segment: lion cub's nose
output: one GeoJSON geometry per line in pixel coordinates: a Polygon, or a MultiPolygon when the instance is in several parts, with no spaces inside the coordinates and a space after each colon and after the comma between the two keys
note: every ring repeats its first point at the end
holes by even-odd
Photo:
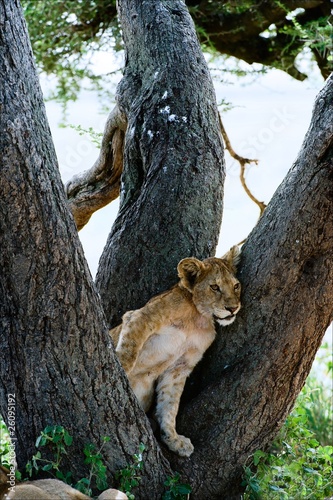
{"type": "Polygon", "coordinates": [[[238,307],[226,307],[224,308],[232,314],[236,311],[237,311],[238,307]]]}

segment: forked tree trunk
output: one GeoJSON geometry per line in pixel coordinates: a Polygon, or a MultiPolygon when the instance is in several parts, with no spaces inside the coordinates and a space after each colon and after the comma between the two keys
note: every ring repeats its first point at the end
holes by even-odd
{"type": "MultiPolygon", "coordinates": [[[[234,326],[221,330],[216,342],[188,384],[179,418],[179,429],[196,443],[194,454],[186,461],[166,452],[175,470],[180,470],[193,486],[193,499],[239,498],[242,468],[250,454],[271,441],[284,421],[304,383],[321,340],[332,317],[333,288],[332,249],[333,244],[332,203],[332,78],[318,98],[311,126],[298,159],[244,247],[240,275],[244,287],[242,311],[234,326]]],[[[208,145],[207,157],[216,157],[215,110],[206,135],[206,127],[212,100],[209,94],[201,95],[201,104],[188,128],[170,117],[186,116],[187,102],[193,108],[202,83],[199,78],[201,58],[193,65],[192,51],[183,49],[189,40],[184,20],[186,16],[182,3],[154,2],[154,7],[148,2],[129,2],[120,1],[120,11],[127,57],[125,76],[119,88],[119,104],[128,119],[121,209],[101,259],[97,281],[109,323],[114,324],[125,310],[141,306],[150,296],[176,281],[175,268],[177,260],[189,255],[204,256],[212,250],[201,243],[212,241],[205,231],[215,226],[212,196],[217,185],[208,172],[217,172],[216,164],[205,161],[200,154],[208,145]],[[173,92],[180,80],[184,88],[178,95],[173,92]],[[190,197],[196,193],[190,204],[184,203],[183,195],[190,197]],[[197,210],[196,200],[201,198],[202,210],[197,210]],[[195,132],[196,139],[192,148],[188,139],[192,140],[195,132]],[[166,69],[161,78],[162,61],[166,69]],[[197,74],[191,78],[191,72],[195,67],[197,74]],[[196,176],[191,170],[197,165],[196,176]]]]}
{"type": "Polygon", "coordinates": [[[48,425],[63,425],[74,438],[68,459],[63,465],[63,472],[71,470],[75,479],[89,476],[84,462],[83,448],[89,442],[100,448],[104,435],[111,438],[103,450],[111,485],[113,473],[132,461],[132,455],[138,452],[140,441],[146,446],[142,487],[150,499],[161,492],[167,474],[170,470],[153,437],[148,421],[128,389],[127,381],[117,360],[108,335],[100,302],[85,261],[74,222],[68,210],[59,172],[25,25],[18,0],[0,0],[0,97],[1,107],[0,142],[1,148],[0,221],[1,252],[0,257],[0,359],[0,412],[8,424],[8,404],[15,400],[15,431],[13,435],[18,465],[22,468],[35,451],[34,444],[39,433],[48,425]]]}
{"type": "Polygon", "coordinates": [[[126,64],[124,76],[118,88],[118,106],[126,116],[128,124],[125,142],[120,211],[101,258],[96,282],[101,295],[104,309],[109,323],[113,325],[119,322],[121,316],[127,309],[140,307],[153,295],[167,288],[177,280],[176,269],[179,260],[185,256],[207,257],[214,254],[221,224],[224,174],[223,146],[219,126],[215,94],[209,73],[197,39],[194,25],[182,0],[167,0],[150,2],[119,0],[118,7],[126,51],[126,64]]]}
{"type": "MultiPolygon", "coordinates": [[[[0,236],[1,295],[0,300],[1,412],[6,419],[8,393],[15,393],[18,464],[22,465],[34,450],[33,444],[41,429],[48,424],[63,424],[75,436],[70,458],[71,468],[76,478],[84,473],[82,450],[86,441],[100,445],[104,434],[112,437],[104,453],[110,477],[138,450],[140,440],[145,443],[143,481],[136,495],[138,499],[161,499],[162,484],[170,468],[157,447],[147,421],[134,400],[110,345],[99,300],[86,267],[73,222],[67,209],[30,49],[17,0],[0,0],[1,56],[0,63],[1,133],[0,236]]],[[[324,332],[332,316],[333,289],[332,248],[333,244],[332,131],[333,81],[331,77],[318,98],[311,125],[299,157],[244,247],[240,275],[243,285],[243,310],[234,326],[223,329],[187,389],[188,400],[180,412],[179,429],[192,439],[196,449],[190,459],[180,459],[168,453],[173,465],[193,486],[193,499],[229,499],[239,497],[240,474],[247,457],[274,437],[302,386],[324,332]]],[[[201,95],[199,72],[207,83],[207,73],[183,2],[154,2],[120,2],[128,61],[124,79],[119,90],[119,102],[130,121],[126,137],[124,187],[121,211],[104,255],[98,281],[106,307],[108,320],[115,321],[126,307],[135,307],[175,279],[176,260],[193,253],[200,257],[214,251],[221,209],[223,167],[214,96],[210,87],[201,95]],[[164,74],[160,50],[155,53],[154,39],[167,43],[173,53],[164,74]],[[166,86],[161,95],[150,74],[166,86]],[[189,73],[172,73],[178,64],[189,73]],[[189,65],[184,64],[184,52],[188,51],[189,65]],[[116,285],[109,285],[108,271],[116,285]],[[203,109],[197,106],[200,93],[203,109]]]]}

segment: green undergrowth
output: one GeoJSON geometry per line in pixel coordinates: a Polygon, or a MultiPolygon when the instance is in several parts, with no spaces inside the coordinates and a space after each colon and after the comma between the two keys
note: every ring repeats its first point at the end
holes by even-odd
{"type": "MultiPolygon", "coordinates": [[[[88,496],[92,496],[94,487],[101,491],[108,489],[107,472],[102,453],[105,444],[111,440],[104,436],[102,446],[98,449],[92,444],[87,444],[84,448],[83,453],[85,457],[84,461],[89,467],[88,477],[81,478],[78,482],[73,482],[72,473],[64,470],[63,462],[66,456],[70,455],[70,447],[73,442],[73,438],[63,426],[57,425],[46,427],[38,437],[35,444],[37,451],[26,464],[26,478],[31,479],[37,478],[45,473],[66,483],[88,496]]],[[[133,491],[140,484],[144,463],[143,454],[146,447],[141,443],[139,447],[139,453],[132,455],[132,461],[122,469],[116,472],[115,476],[117,488],[125,493],[129,500],[136,500],[133,491]]],[[[186,500],[191,490],[189,485],[181,483],[180,476],[177,472],[175,475],[167,477],[164,483],[166,490],[163,496],[163,500],[186,500]]],[[[10,469],[10,438],[5,423],[0,418],[0,464],[10,469]]],[[[21,474],[17,473],[16,480],[22,480],[21,474]]]]}
{"type": "Polygon", "coordinates": [[[26,472],[29,478],[36,477],[42,472],[47,472],[52,476],[72,486],[76,489],[85,494],[91,496],[93,484],[99,491],[103,491],[108,488],[106,472],[107,470],[103,460],[102,451],[105,445],[111,439],[104,436],[102,446],[98,449],[92,444],[88,444],[83,448],[84,459],[84,463],[89,466],[89,475],[74,483],[71,472],[63,470],[63,461],[66,456],[70,454],[70,447],[73,442],[73,438],[64,427],[57,425],[55,426],[47,426],[36,440],[36,447],[38,451],[26,465],[26,472]]]}
{"type": "Polygon", "coordinates": [[[302,391],[298,397],[295,406],[267,453],[261,450],[255,452],[250,463],[244,469],[244,485],[246,489],[243,500],[323,500],[333,495],[333,445],[332,374],[332,360],[331,349],[328,344],[324,344],[317,356],[326,367],[324,374],[328,383],[324,384],[317,379],[316,371],[312,371],[302,391]]]}

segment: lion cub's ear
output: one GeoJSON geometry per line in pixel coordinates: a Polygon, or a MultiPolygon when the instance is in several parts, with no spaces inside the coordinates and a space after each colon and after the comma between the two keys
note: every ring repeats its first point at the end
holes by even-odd
{"type": "Polygon", "coordinates": [[[205,268],[205,264],[199,260],[195,258],[185,258],[179,262],[177,267],[178,275],[181,281],[181,284],[190,291],[192,291],[194,285],[198,277],[202,272],[205,268]]]}
{"type": "Polygon", "coordinates": [[[240,252],[241,254],[239,247],[235,244],[222,258],[223,260],[227,262],[228,265],[234,274],[236,272],[237,266],[240,260],[240,252]]]}

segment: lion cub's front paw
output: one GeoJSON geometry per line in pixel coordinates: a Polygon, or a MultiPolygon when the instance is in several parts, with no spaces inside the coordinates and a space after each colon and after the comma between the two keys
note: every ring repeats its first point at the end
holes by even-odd
{"type": "Polygon", "coordinates": [[[170,450],[176,453],[180,456],[184,457],[188,457],[193,453],[194,449],[194,447],[191,442],[189,438],[186,437],[181,435],[177,435],[177,438],[173,439],[169,437],[162,437],[163,442],[167,445],[170,450]]]}

